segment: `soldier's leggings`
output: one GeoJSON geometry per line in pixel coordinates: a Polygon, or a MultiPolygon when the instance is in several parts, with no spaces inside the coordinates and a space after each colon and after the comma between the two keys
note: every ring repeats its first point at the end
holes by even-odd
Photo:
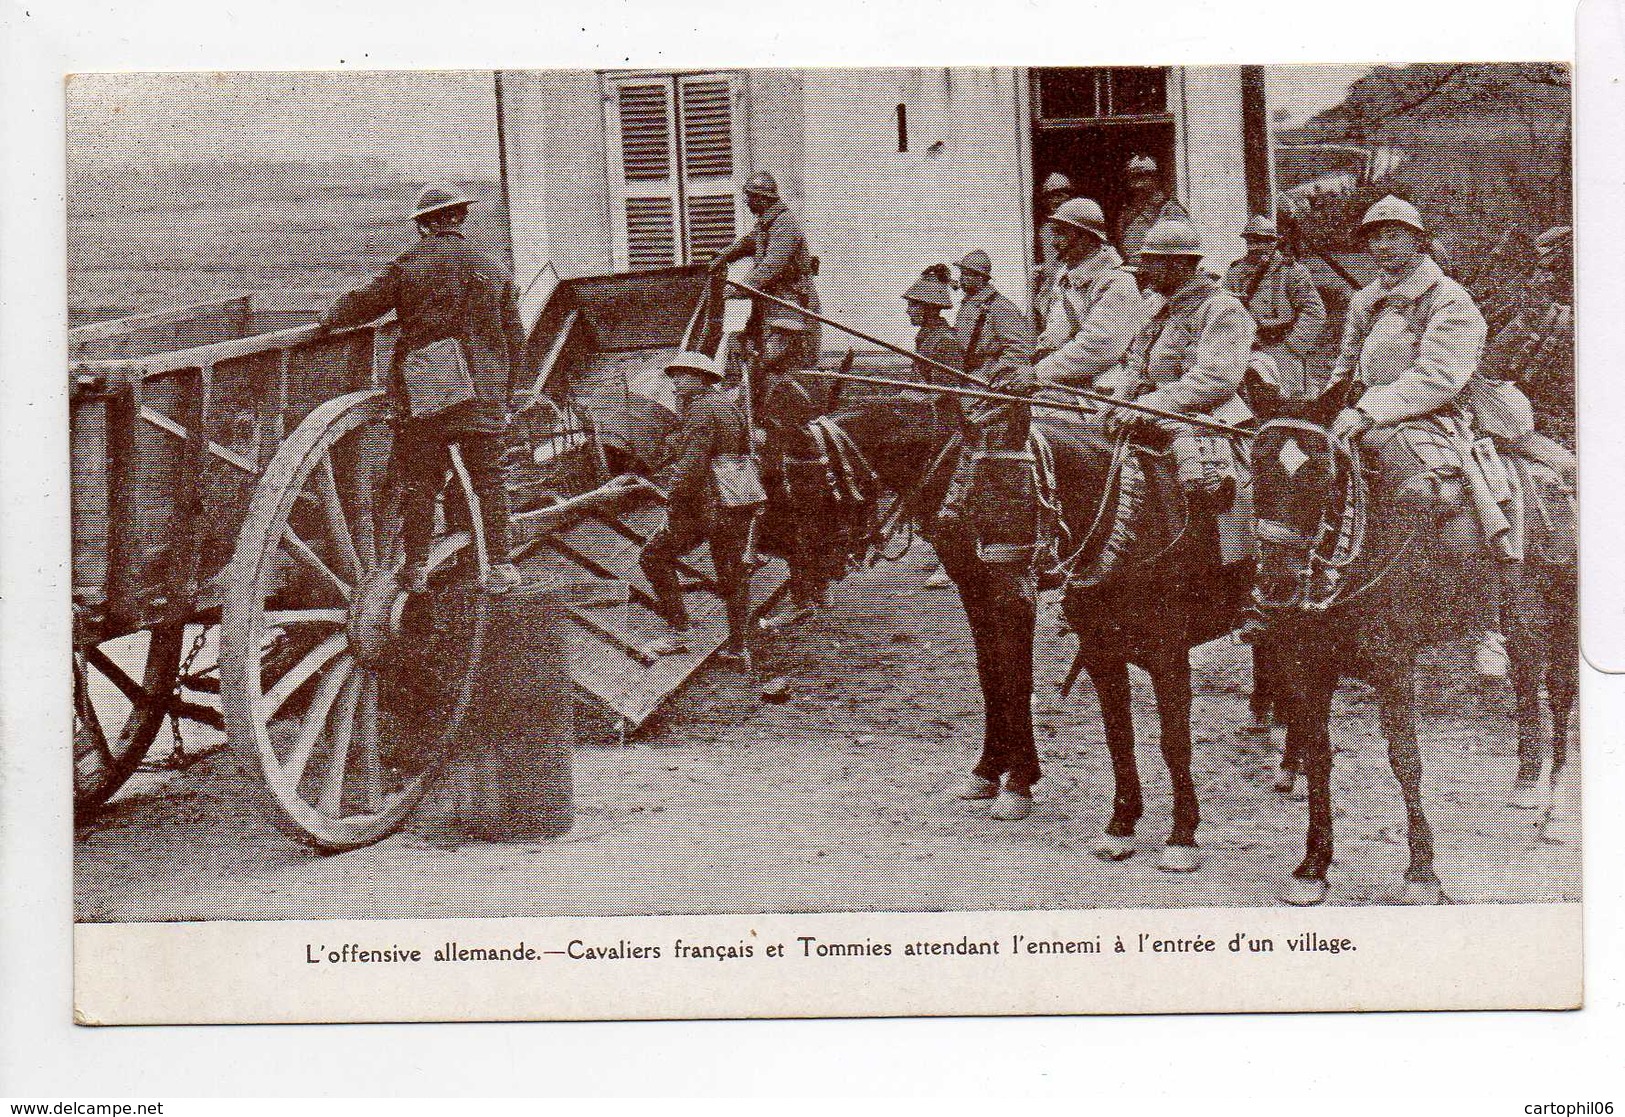
{"type": "Polygon", "coordinates": [[[655,593],[663,619],[676,630],[686,630],[690,620],[679,581],[678,561],[704,543],[709,544],[719,592],[727,611],[730,650],[741,651],[745,649],[750,605],[750,572],[744,561],[752,514],[749,510],[720,510],[708,517],[696,511],[670,510],[665,523],[641,550],[639,564],[655,593]]]}
{"type": "MultiPolygon", "coordinates": [[[[406,567],[421,565],[427,559],[434,528],[436,503],[452,467],[448,447],[457,443],[479,502],[489,560],[492,564],[509,562],[511,547],[509,523],[510,513],[502,463],[505,446],[502,434],[466,430],[440,416],[403,422],[395,435],[394,457],[403,485],[403,529],[406,567]]],[[[461,501],[448,501],[448,511],[455,520],[461,501]]]]}

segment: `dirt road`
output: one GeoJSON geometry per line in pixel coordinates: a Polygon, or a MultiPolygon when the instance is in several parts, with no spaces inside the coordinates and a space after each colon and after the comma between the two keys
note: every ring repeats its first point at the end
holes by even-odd
{"type": "MultiPolygon", "coordinates": [[[[1111,775],[1092,692],[1062,700],[1054,687],[1070,658],[1071,641],[1055,635],[1053,602],[1042,619],[1036,719],[1045,772],[1033,815],[1022,823],[992,822],[981,805],[950,799],[945,790],[973,764],[982,728],[968,629],[953,592],[921,588],[930,555],[918,550],[900,565],[878,568],[839,587],[830,611],[764,649],[762,668],[790,679],[794,697],[785,705],[762,704],[750,679],[717,669],[692,683],[628,746],[589,726],[575,763],[576,830],[561,842],[521,845],[459,844],[444,837],[443,808],[431,800],[405,832],[364,850],[323,858],[294,845],[259,813],[235,758],[226,752],[168,781],[144,781],[81,831],[75,863],[79,920],[231,919],[1022,909],[1268,905],[1302,854],[1305,805],[1270,790],[1275,746],[1235,735],[1246,711],[1246,649],[1220,641],[1196,652],[1196,778],[1203,814],[1201,871],[1180,876],[1153,867],[1170,812],[1148,683],[1136,672],[1136,722],[1147,805],[1138,855],[1123,864],[1103,864],[1087,852],[1107,814],[1111,775]]],[[[1478,701],[1459,648],[1430,661],[1422,714],[1426,802],[1438,840],[1438,873],[1457,902],[1577,900],[1580,887],[1576,763],[1557,789],[1560,810],[1542,836],[1539,814],[1505,806],[1516,754],[1508,693],[1478,701]]],[[[1335,706],[1337,849],[1330,903],[1381,903],[1396,893],[1406,858],[1403,813],[1367,691],[1346,683],[1335,706]]]]}

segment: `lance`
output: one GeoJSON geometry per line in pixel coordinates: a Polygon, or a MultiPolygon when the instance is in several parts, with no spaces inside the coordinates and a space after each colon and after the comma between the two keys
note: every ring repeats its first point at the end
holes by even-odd
{"type": "MultiPolygon", "coordinates": [[[[958,388],[880,377],[808,370],[798,374],[810,377],[958,396],[999,402],[1014,403],[1084,415],[1098,414],[1099,408],[1045,399],[1037,399],[1003,392],[958,388]]],[[[1098,398],[1110,406],[1191,425],[1242,438],[1253,438],[1253,431],[1201,416],[1169,411],[1135,402],[1090,394],[1087,398],[1098,398]]],[[[1077,389],[1065,389],[1081,394],[1077,389]]]]}
{"type": "MultiPolygon", "coordinates": [[[[802,307],[794,302],[776,297],[745,283],[729,280],[732,286],[771,303],[793,310],[890,351],[915,359],[927,367],[965,379],[978,386],[978,390],[952,388],[879,378],[868,378],[868,382],[915,390],[923,390],[992,400],[1034,404],[1033,400],[1021,396],[997,393],[985,394],[992,386],[989,382],[890,342],[864,333],[850,326],[802,307]]],[[[1122,408],[1161,418],[1250,437],[1250,432],[1212,420],[1164,410],[1067,385],[1045,383],[1044,388],[1063,391],[1075,397],[1102,405],[1122,408]]],[[[1092,414],[1096,409],[1045,401],[1035,404],[1083,414],[1092,414]]],[[[836,378],[833,374],[804,372],[800,374],[836,378]]],[[[846,376],[845,379],[863,381],[861,377],[846,376]]]]}
{"type": "Polygon", "coordinates": [[[991,386],[988,381],[947,364],[932,359],[907,348],[868,334],[788,300],[770,294],[743,282],[729,279],[729,284],[753,297],[793,311],[892,352],[916,360],[925,366],[961,379],[984,388],[991,386]]]}

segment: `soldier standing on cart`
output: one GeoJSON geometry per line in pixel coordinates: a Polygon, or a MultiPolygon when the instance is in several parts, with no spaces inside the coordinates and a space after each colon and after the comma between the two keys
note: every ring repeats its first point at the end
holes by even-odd
{"type": "Polygon", "coordinates": [[[745,558],[754,507],[729,506],[717,483],[713,467],[720,456],[748,456],[751,441],[743,413],[717,389],[723,377],[714,360],[701,353],[683,352],[673,357],[667,369],[680,404],[683,421],[677,455],[667,474],[666,521],[641,551],[639,563],[655,594],[659,612],[669,631],[644,649],[652,657],[687,652],[690,621],[677,571],[681,559],[705,542],[710,547],[718,594],[726,606],[729,638],[718,654],[722,660],[738,665],[747,664],[747,634],[750,603],[750,570],[745,558]]]}
{"type": "MultiPolygon", "coordinates": [[[[714,259],[710,265],[718,273],[734,262],[749,257],[755,263],[745,282],[760,291],[817,312],[820,306],[814,279],[818,267],[796,217],[782,201],[776,181],[769,173],[759,172],[748,177],[744,189],[747,207],[757,220],[755,225],[714,259]]],[[[818,323],[790,309],[758,300],[753,306],[745,337],[753,375],[752,400],[754,414],[764,423],[787,422],[799,427],[817,411],[799,415],[810,404],[804,390],[792,380],[793,370],[815,366],[819,357],[820,332],[818,323]]]]}
{"type": "Polygon", "coordinates": [[[316,322],[323,331],[364,324],[395,311],[399,327],[387,387],[398,419],[394,443],[394,464],[403,484],[404,563],[398,578],[411,593],[428,589],[428,556],[434,528],[435,506],[451,466],[451,449],[456,447],[464,461],[478,502],[490,565],[483,584],[488,593],[503,593],[522,579],[510,560],[509,508],[502,462],[514,372],[520,367],[525,337],[512,275],[495,258],[469,244],[461,230],[473,200],[449,184],[425,188],[412,215],[421,239],[363,287],[344,295],[316,322]]]}

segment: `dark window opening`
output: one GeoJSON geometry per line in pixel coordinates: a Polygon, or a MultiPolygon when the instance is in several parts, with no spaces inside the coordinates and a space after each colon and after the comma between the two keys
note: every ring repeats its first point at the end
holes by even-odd
{"type": "Polygon", "coordinates": [[[909,149],[907,117],[906,104],[899,103],[896,108],[897,152],[906,153],[909,149]]]}
{"type": "Polygon", "coordinates": [[[1061,67],[1034,69],[1033,74],[1037,118],[1040,123],[1083,122],[1111,118],[1160,116],[1167,113],[1167,69],[1162,67],[1061,67]]]}

